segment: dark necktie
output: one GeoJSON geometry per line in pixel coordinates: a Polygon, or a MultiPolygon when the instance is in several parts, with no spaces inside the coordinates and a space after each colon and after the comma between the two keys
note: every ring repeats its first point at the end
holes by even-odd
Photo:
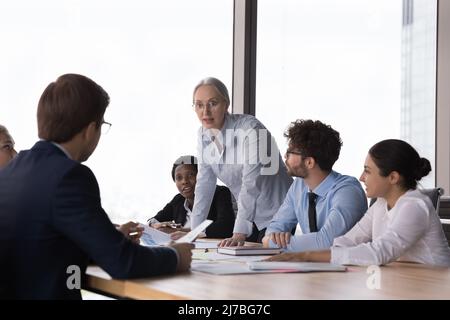
{"type": "Polygon", "coordinates": [[[309,222],[310,232],[316,232],[318,231],[317,227],[316,216],[316,202],[317,196],[316,194],[312,192],[308,192],[308,197],[309,201],[308,212],[309,222]]]}

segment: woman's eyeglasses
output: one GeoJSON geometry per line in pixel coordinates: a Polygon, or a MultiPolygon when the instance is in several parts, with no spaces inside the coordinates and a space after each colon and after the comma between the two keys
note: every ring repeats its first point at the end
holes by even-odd
{"type": "Polygon", "coordinates": [[[201,101],[195,101],[193,105],[197,111],[203,111],[205,108],[206,107],[210,109],[211,110],[215,109],[220,105],[220,101],[216,100],[210,100],[205,104],[201,101]]]}
{"type": "Polygon", "coordinates": [[[7,142],[3,144],[0,144],[0,150],[3,151],[12,151],[14,148],[14,143],[12,142],[7,142]]]}

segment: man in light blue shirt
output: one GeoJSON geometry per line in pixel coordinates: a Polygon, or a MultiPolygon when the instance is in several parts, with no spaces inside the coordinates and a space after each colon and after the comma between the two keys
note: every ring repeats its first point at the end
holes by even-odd
{"type": "Polygon", "coordinates": [[[342,142],[338,132],[319,121],[305,120],[298,120],[292,123],[285,134],[289,141],[289,147],[285,155],[287,168],[290,175],[297,177],[291,186],[283,203],[274,217],[267,229],[263,244],[270,247],[282,247],[289,251],[305,251],[325,249],[330,248],[335,238],[344,234],[360,219],[367,210],[367,199],[361,185],[356,178],[339,174],[331,169],[337,159],[338,159],[342,142]],[[295,228],[298,222],[303,234],[292,237],[292,232],[295,228]]]}

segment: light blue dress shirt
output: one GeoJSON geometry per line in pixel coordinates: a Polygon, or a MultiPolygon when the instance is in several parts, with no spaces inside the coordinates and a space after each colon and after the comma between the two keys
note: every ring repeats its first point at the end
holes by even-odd
{"type": "MultiPolygon", "coordinates": [[[[266,234],[277,232],[289,232],[299,224],[303,233],[304,234],[292,237],[286,251],[307,251],[329,249],[332,245],[334,239],[344,234],[354,226],[362,217],[367,210],[367,198],[358,180],[353,177],[342,175],[333,171],[312,191],[318,195],[316,202],[316,216],[318,232],[310,232],[309,226],[308,207],[308,195],[309,189],[302,178],[296,178],[289,190],[285,200],[267,229],[266,234]]],[[[270,240],[270,247],[276,247],[276,245],[270,240]]]]}
{"type": "Polygon", "coordinates": [[[251,235],[254,222],[259,230],[266,228],[283,202],[292,180],[288,174],[278,148],[269,131],[254,117],[250,115],[234,114],[226,114],[223,127],[218,134],[213,135],[211,130],[200,128],[198,132],[198,155],[199,165],[191,223],[193,229],[206,219],[214,194],[217,178],[221,180],[231,191],[237,200],[238,210],[233,233],[251,235]]]}

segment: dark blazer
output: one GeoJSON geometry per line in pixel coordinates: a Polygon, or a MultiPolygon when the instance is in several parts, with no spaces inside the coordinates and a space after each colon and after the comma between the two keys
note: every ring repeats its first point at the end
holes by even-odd
{"type": "Polygon", "coordinates": [[[57,147],[50,142],[40,141],[30,150],[21,152],[7,167],[0,171],[0,205],[1,215],[0,224],[1,272],[2,276],[0,293],[8,298],[19,299],[81,299],[79,289],[68,289],[67,282],[74,284],[73,271],[69,267],[74,265],[79,267],[83,278],[90,258],[114,278],[135,278],[176,272],[177,254],[172,248],[148,248],[133,243],[116,230],[101,206],[98,184],[94,175],[88,167],[70,159],[57,147]]]}
{"type": "MultiPolygon", "coordinates": [[[[235,218],[235,214],[233,209],[231,192],[226,186],[216,186],[215,192],[207,219],[214,221],[204,230],[208,238],[224,238],[232,236],[235,218]]],[[[177,194],[154,218],[161,222],[174,220],[177,223],[184,225],[186,221],[186,214],[187,212],[184,206],[185,199],[181,194],[177,194]]]]}

